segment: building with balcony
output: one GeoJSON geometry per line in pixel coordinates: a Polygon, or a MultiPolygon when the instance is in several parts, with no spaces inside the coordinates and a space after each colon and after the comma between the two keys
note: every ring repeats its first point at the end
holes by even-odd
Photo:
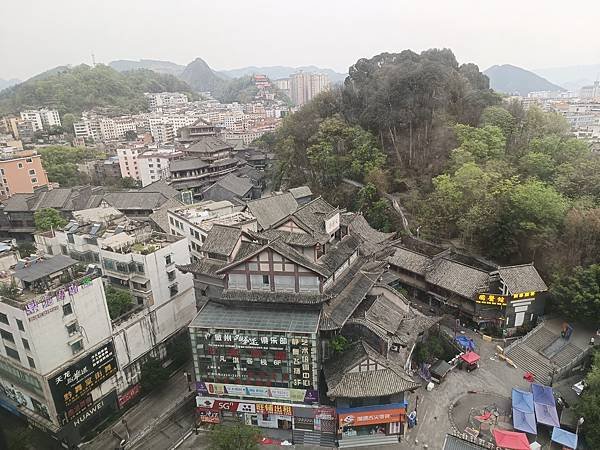
{"type": "Polygon", "coordinates": [[[202,191],[219,179],[235,171],[241,163],[237,158],[225,158],[208,162],[198,157],[189,156],[179,159],[173,160],[169,166],[171,187],[181,192],[183,191],[190,192],[192,197],[200,198],[202,191]]]}
{"type": "Polygon", "coordinates": [[[148,150],[138,155],[137,162],[142,188],[157,181],[167,179],[170,177],[170,169],[169,171],[170,162],[183,156],[182,152],[171,149],[158,149],[154,150],[148,150]]]}
{"type": "Polygon", "coordinates": [[[211,123],[203,119],[198,119],[196,122],[188,126],[179,129],[179,141],[182,143],[193,143],[207,137],[217,137],[220,133],[220,129],[211,123]]]}
{"type": "Polygon", "coordinates": [[[15,194],[32,194],[35,188],[48,185],[48,179],[47,174],[42,165],[41,158],[36,151],[26,150],[7,153],[0,156],[0,198],[4,198],[9,197],[15,194]]]}

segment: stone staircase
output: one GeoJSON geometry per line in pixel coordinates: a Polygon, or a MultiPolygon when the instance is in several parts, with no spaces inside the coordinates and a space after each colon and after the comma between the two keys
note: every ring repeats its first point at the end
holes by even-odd
{"type": "Polygon", "coordinates": [[[546,384],[550,382],[552,369],[552,364],[549,359],[546,358],[539,353],[533,350],[525,343],[520,345],[512,346],[506,354],[520,369],[534,373],[536,381],[546,384]]]}
{"type": "Polygon", "coordinates": [[[294,444],[318,446],[326,448],[333,448],[337,445],[335,443],[336,441],[334,433],[321,433],[317,431],[299,430],[293,430],[293,438],[294,444]]]}
{"type": "Polygon", "coordinates": [[[338,441],[338,448],[354,448],[359,447],[372,446],[375,448],[379,448],[380,446],[398,444],[398,435],[392,435],[388,436],[384,435],[378,436],[367,435],[361,436],[345,437],[338,441]]]}
{"type": "Polygon", "coordinates": [[[540,353],[554,342],[559,336],[558,336],[548,329],[542,326],[528,335],[524,339],[520,340],[533,350],[540,353]]]}
{"type": "Polygon", "coordinates": [[[551,359],[559,368],[565,366],[575,360],[582,358],[584,351],[572,344],[568,342],[558,353],[554,355],[551,359]]]}

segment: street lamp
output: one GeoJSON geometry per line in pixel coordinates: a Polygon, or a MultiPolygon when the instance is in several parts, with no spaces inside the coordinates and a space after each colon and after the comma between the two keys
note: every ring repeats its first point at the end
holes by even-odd
{"type": "Polygon", "coordinates": [[[582,417],[581,416],[578,420],[576,430],[576,436],[578,433],[579,428],[584,422],[584,418],[582,417]]]}

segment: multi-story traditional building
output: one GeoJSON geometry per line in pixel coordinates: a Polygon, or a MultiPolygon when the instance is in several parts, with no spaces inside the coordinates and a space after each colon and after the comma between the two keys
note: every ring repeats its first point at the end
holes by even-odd
{"type": "Polygon", "coordinates": [[[404,370],[410,365],[412,348],[433,322],[411,309],[403,296],[381,281],[387,267],[388,245],[393,236],[373,230],[361,215],[341,212],[320,198],[298,206],[292,194],[271,197],[264,205],[254,206],[262,231],[257,233],[230,226],[212,226],[201,248],[202,258],[180,270],[194,272],[197,301],[201,309],[190,325],[198,394],[198,421],[220,421],[232,416],[241,418],[248,424],[288,431],[293,442],[346,446],[398,442],[398,436],[404,433],[410,391],[419,387],[404,370]],[[340,334],[353,342],[348,349],[338,353],[331,344],[340,334]]]}

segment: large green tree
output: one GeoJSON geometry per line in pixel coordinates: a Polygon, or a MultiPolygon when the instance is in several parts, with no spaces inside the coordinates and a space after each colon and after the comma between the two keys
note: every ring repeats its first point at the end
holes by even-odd
{"type": "Polygon", "coordinates": [[[63,228],[68,222],[60,213],[60,212],[53,208],[42,208],[44,209],[37,210],[34,214],[34,220],[37,231],[48,231],[52,229],[63,228]]]}
{"type": "Polygon", "coordinates": [[[596,449],[600,448],[600,351],[596,351],[593,360],[593,365],[586,378],[586,386],[576,407],[577,414],[585,419],[582,427],[582,431],[585,437],[589,449],[596,449]]]}
{"type": "Polygon", "coordinates": [[[552,302],[552,308],[566,317],[582,323],[586,323],[594,327],[598,327],[598,317],[600,317],[600,265],[595,264],[587,267],[577,267],[565,275],[560,275],[552,282],[550,291],[552,302]]]}
{"type": "Polygon", "coordinates": [[[214,450],[258,450],[261,433],[257,427],[248,426],[241,422],[235,422],[234,424],[222,425],[218,425],[209,435],[210,448],[214,450]]]}
{"type": "Polygon", "coordinates": [[[71,186],[89,183],[89,177],[78,170],[77,164],[84,161],[104,157],[104,154],[96,150],[79,147],[53,146],[48,146],[39,150],[44,168],[47,172],[49,180],[53,182],[58,182],[60,186],[71,186]]]}
{"type": "Polygon", "coordinates": [[[115,288],[112,286],[108,285],[105,290],[106,300],[110,316],[113,320],[121,316],[130,310],[133,306],[132,295],[128,290],[115,288]]]}

